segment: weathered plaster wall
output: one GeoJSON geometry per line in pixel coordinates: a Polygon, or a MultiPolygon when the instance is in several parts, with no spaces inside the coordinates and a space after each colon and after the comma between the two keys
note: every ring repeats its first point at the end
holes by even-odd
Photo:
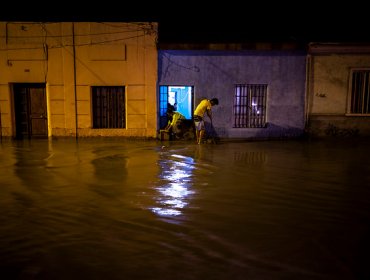
{"type": "Polygon", "coordinates": [[[220,137],[231,138],[260,138],[283,137],[295,137],[303,134],[305,122],[304,116],[305,98],[305,54],[298,52],[276,51],[209,51],[159,50],[159,62],[158,81],[159,85],[193,85],[195,89],[195,99],[197,103],[201,97],[218,97],[220,104],[213,108],[214,114],[213,123],[217,133],[220,137]],[[267,128],[233,128],[233,105],[234,89],[236,84],[268,84],[267,109],[267,128]]]}
{"type": "Polygon", "coordinates": [[[350,70],[354,68],[370,68],[370,56],[365,54],[321,54],[315,55],[309,57],[309,89],[307,103],[308,121],[308,125],[307,129],[312,136],[339,136],[370,135],[370,121],[369,117],[363,116],[352,116],[347,109],[350,99],[349,95],[350,87],[350,70]]]}
{"type": "Polygon", "coordinates": [[[157,23],[134,23],[115,22],[111,23],[77,22],[32,23],[0,22],[0,62],[0,109],[1,131],[3,136],[12,136],[14,132],[14,123],[11,83],[46,83],[48,127],[49,136],[122,136],[156,137],[157,125],[156,120],[157,60],[157,23]],[[125,86],[126,102],[126,116],[127,124],[125,129],[92,129],[91,86],[125,86]]]}

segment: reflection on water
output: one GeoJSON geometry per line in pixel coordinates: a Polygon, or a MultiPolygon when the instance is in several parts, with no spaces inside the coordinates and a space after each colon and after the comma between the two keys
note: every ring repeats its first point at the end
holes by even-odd
{"type": "Polygon", "coordinates": [[[370,162],[368,140],[348,139],[332,141],[277,141],[228,143],[197,145],[191,143],[146,141],[102,138],[76,140],[72,139],[17,141],[1,141],[0,146],[0,234],[0,274],[3,279],[211,279],[219,280],[230,279],[370,280],[370,162]]]}
{"type": "Polygon", "coordinates": [[[255,165],[256,164],[263,164],[266,162],[267,158],[266,152],[262,151],[234,151],[234,155],[233,160],[234,164],[243,163],[247,163],[255,165]]]}
{"type": "Polygon", "coordinates": [[[190,157],[174,154],[164,156],[159,160],[160,172],[159,176],[160,184],[156,189],[159,194],[154,198],[159,205],[150,209],[157,214],[165,216],[170,215],[180,215],[182,209],[189,203],[187,202],[190,198],[190,195],[194,193],[192,189],[192,171],[194,168],[194,160],[190,157]]]}

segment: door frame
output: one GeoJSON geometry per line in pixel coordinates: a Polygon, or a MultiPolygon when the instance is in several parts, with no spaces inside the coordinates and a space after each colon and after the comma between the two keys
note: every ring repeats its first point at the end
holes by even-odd
{"type": "Polygon", "coordinates": [[[168,121],[167,108],[168,104],[175,106],[175,110],[178,110],[175,105],[180,103],[179,95],[186,95],[186,101],[185,101],[188,112],[187,115],[179,110],[184,115],[186,119],[191,120],[193,119],[194,103],[194,85],[159,85],[158,108],[159,108],[158,113],[158,125],[159,129],[165,127],[168,121]],[[183,92],[181,94],[176,92],[183,92]],[[181,90],[185,88],[185,91],[181,90]]]}
{"type": "Polygon", "coordinates": [[[48,133],[47,104],[46,97],[46,83],[12,83],[13,117],[14,128],[13,132],[16,139],[33,138],[48,138],[48,133]],[[38,95],[42,93],[42,97],[38,95]]]}

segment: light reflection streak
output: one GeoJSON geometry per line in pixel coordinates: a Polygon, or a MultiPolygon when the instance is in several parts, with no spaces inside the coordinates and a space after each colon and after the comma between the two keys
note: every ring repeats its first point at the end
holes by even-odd
{"type": "Polygon", "coordinates": [[[177,216],[182,214],[182,209],[188,205],[189,196],[195,193],[191,190],[192,182],[192,171],[194,168],[194,158],[173,154],[168,158],[166,158],[159,161],[160,171],[160,186],[156,187],[159,195],[154,199],[158,205],[157,207],[152,207],[151,210],[156,214],[162,216],[177,216]]]}

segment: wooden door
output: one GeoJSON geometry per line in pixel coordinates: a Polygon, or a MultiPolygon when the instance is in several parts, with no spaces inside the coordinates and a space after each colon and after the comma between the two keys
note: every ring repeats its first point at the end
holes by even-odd
{"type": "Polygon", "coordinates": [[[15,112],[16,120],[16,138],[20,139],[27,138],[42,138],[48,136],[47,125],[47,118],[46,97],[45,84],[15,84],[14,87],[15,112]]]}

